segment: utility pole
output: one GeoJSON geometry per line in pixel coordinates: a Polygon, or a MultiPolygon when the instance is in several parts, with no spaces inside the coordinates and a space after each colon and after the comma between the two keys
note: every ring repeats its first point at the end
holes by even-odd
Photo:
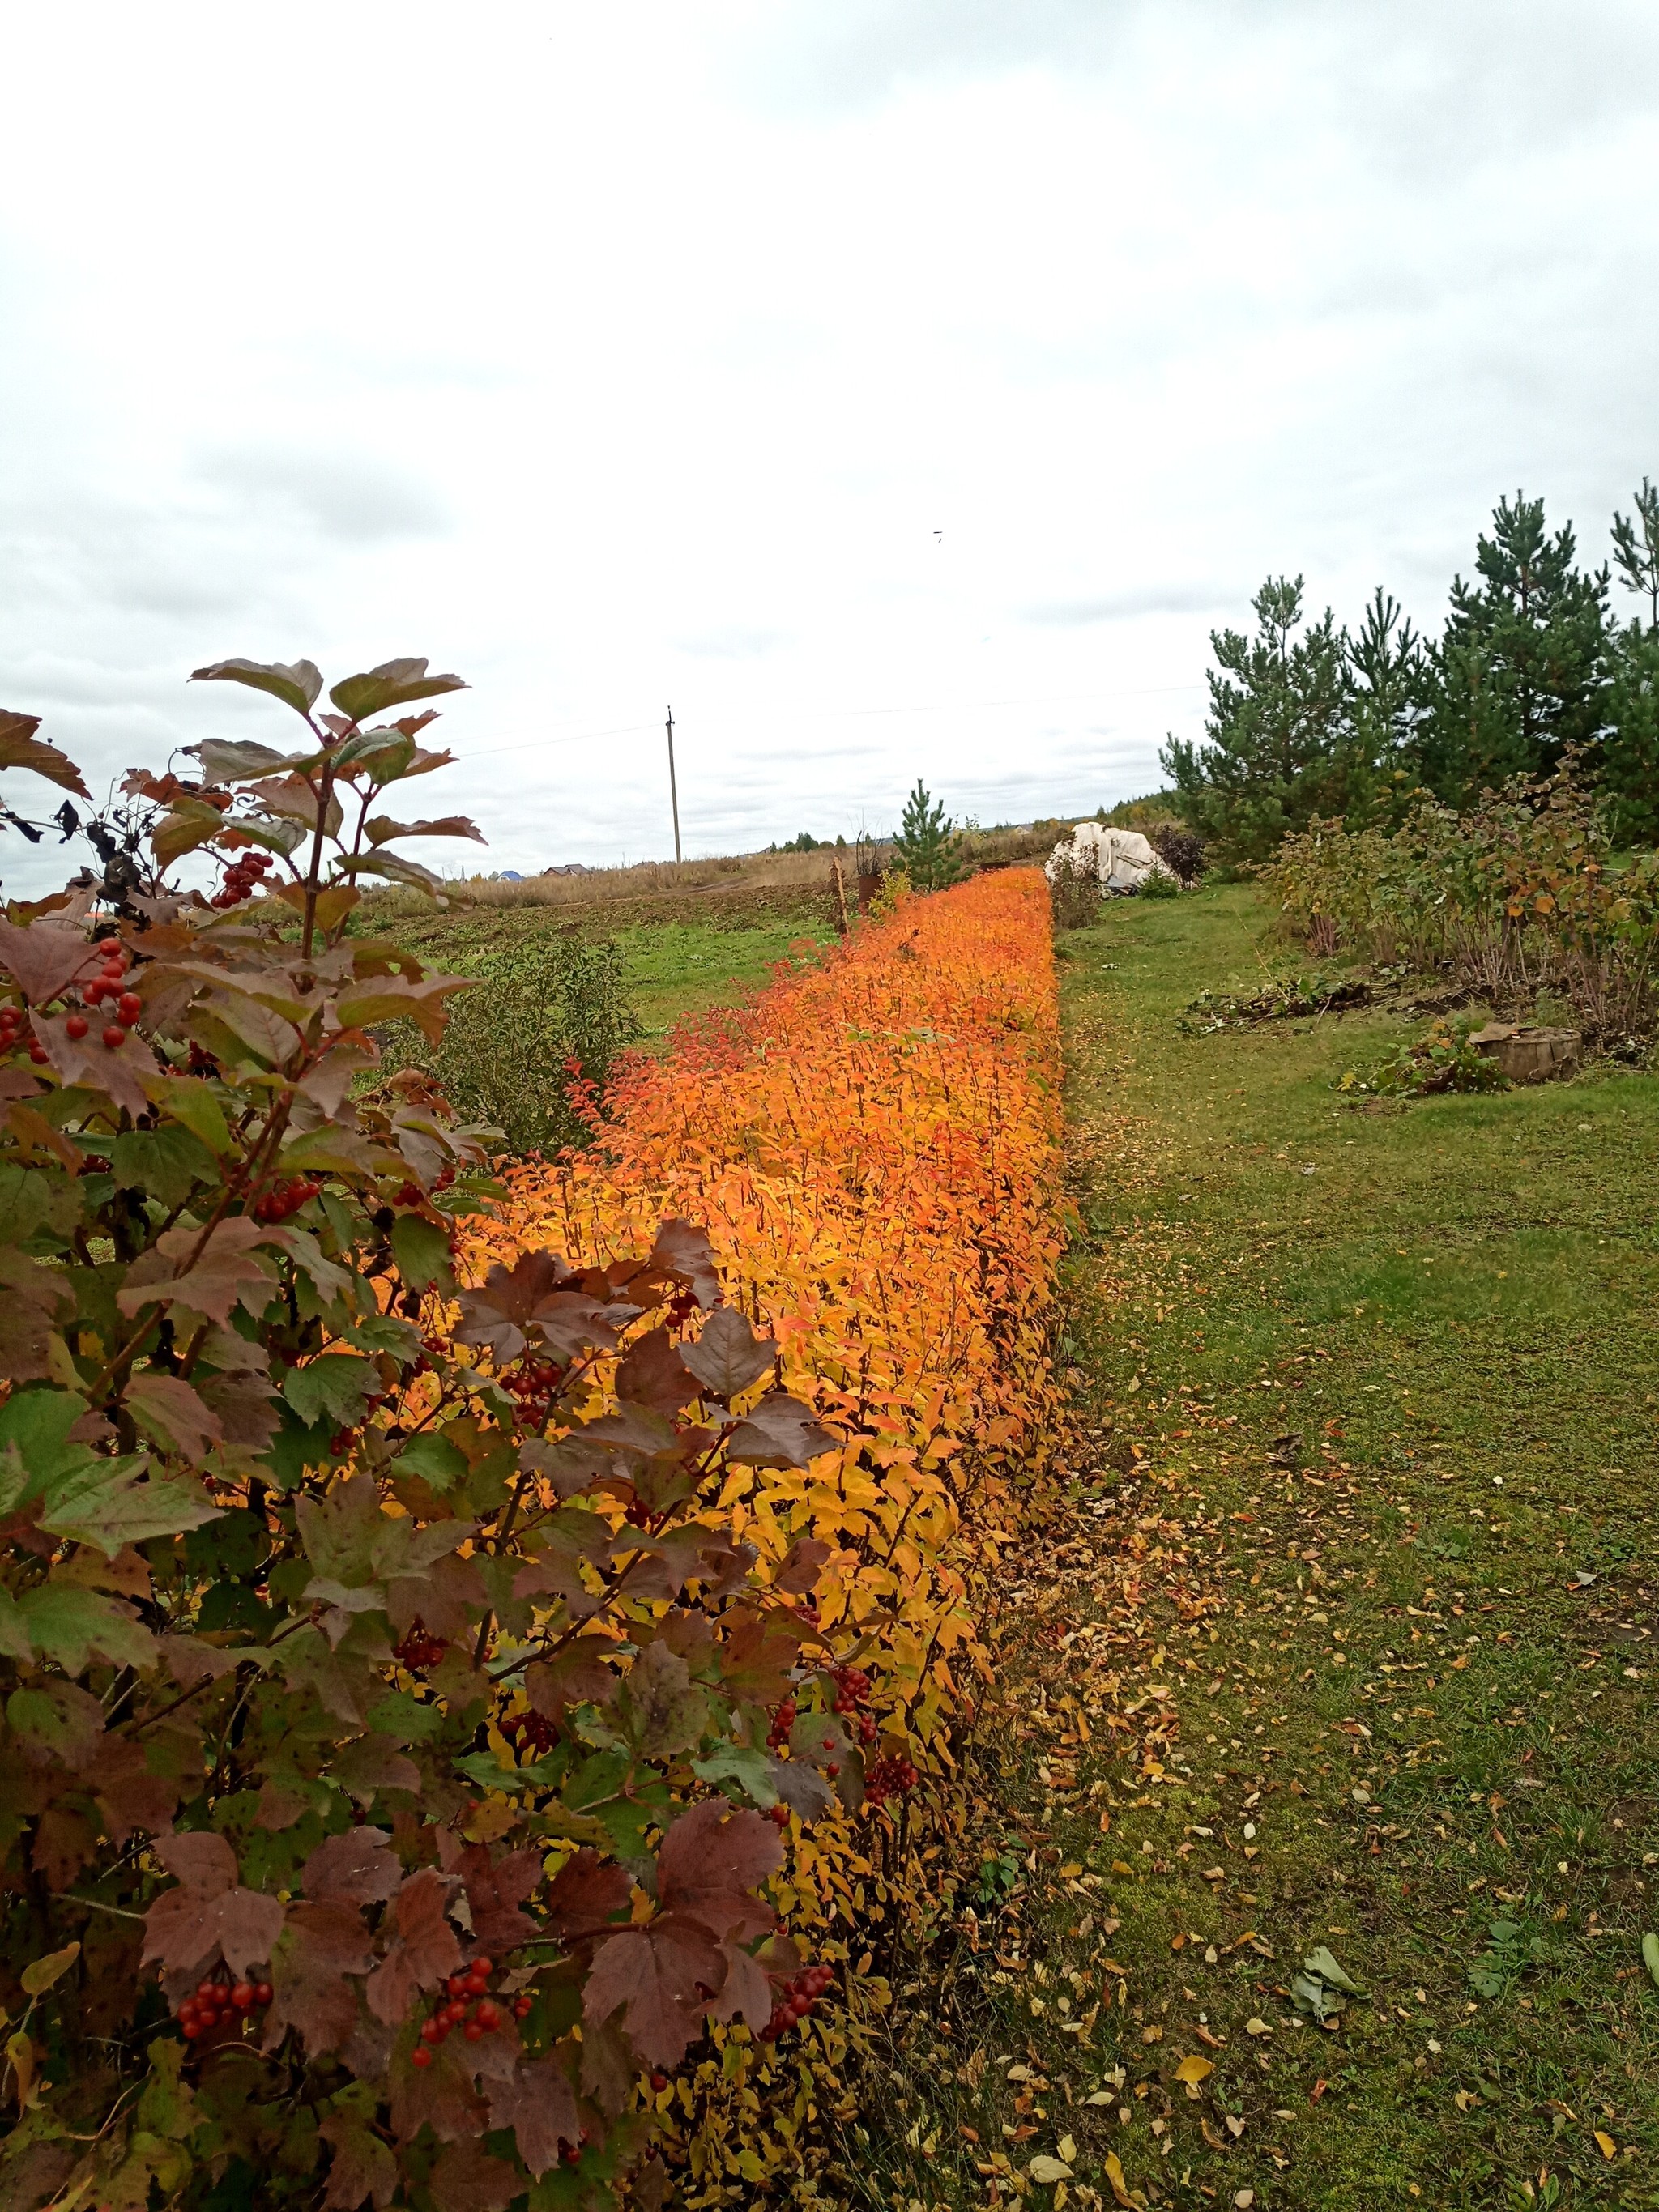
{"type": "Polygon", "coordinates": [[[671,796],[673,822],[676,862],[681,861],[682,854],[674,758],[673,736],[674,724],[671,704],[667,711],[666,728],[671,796]]]}

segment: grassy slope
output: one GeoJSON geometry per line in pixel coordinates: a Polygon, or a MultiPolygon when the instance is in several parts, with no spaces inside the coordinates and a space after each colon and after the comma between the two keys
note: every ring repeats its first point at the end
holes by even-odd
{"type": "Polygon", "coordinates": [[[662,911],[646,920],[623,918],[621,907],[607,911],[481,906],[397,921],[399,940],[463,973],[480,954],[501,945],[532,943],[574,927],[610,933],[623,950],[630,1000],[644,1027],[647,1045],[657,1045],[683,1018],[741,1000],[769,981],[773,966],[803,944],[827,942],[834,934],[821,902],[779,900],[776,911],[750,898],[712,920],[688,896],[659,902],[662,911]]]}
{"type": "Polygon", "coordinates": [[[1072,1352],[1081,1426],[1070,1516],[1009,1595],[1017,1621],[981,1799],[986,1853],[1006,1856],[910,1991],[910,2024],[894,2033],[890,2110],[847,2144],[842,2183],[859,2202],[954,2205],[1061,2193],[1009,2177],[1035,2154],[1072,2155],[1071,2202],[1115,2196],[1114,2155],[1131,2201],[1314,2209],[1552,2203],[1659,2205],[1659,1995],[1640,1966],[1639,1935],[1659,1922],[1659,1731],[1652,1662],[1659,1583],[1649,1514],[1659,1351],[1653,1331],[1659,1093],[1640,1076],[1358,1112],[1333,1095],[1333,1079],[1407,1032],[1380,1014],[1187,1037],[1174,1018],[1198,990],[1247,980],[1273,952],[1254,895],[1224,888],[1176,902],[1119,904],[1063,947],[1075,1169],[1086,1234],[1073,1258],[1072,1352]],[[1300,2022],[1285,1992],[1304,1955],[1323,1942],[1368,1993],[1334,2033],[1300,2022]],[[1520,1931],[1492,1996],[1469,1981],[1498,1918],[1520,1931]],[[1305,1470],[1269,1466],[1273,1441],[1295,1430],[1305,1470]],[[1173,2075],[1188,2054],[1215,2067],[1190,2097],[1173,2075]]]}

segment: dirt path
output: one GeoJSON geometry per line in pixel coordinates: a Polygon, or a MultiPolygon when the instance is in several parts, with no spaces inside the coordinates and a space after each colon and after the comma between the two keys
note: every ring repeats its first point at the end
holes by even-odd
{"type": "Polygon", "coordinates": [[[1398,1031],[1376,1017],[1192,1036],[1176,1024],[1186,1000],[1250,974],[1265,917],[1244,891],[1121,908],[1066,946],[1079,1243],[1068,1350],[1080,1421],[1066,1512],[1007,1598],[1012,1627],[979,1807],[983,1863],[907,1996],[914,2024],[891,2047],[892,2110],[849,2151],[842,2179],[856,2201],[921,2209],[1000,2202],[1285,2207],[1659,2205],[1659,1999],[1638,1948],[1659,1915],[1659,1733],[1651,1662],[1659,1601],[1653,1534],[1656,1109],[1648,1078],[1355,1115],[1330,1086],[1398,1031]]]}

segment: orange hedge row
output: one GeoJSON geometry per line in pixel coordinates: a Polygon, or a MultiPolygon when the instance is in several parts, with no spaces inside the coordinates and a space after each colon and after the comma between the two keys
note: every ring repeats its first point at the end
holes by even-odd
{"type": "MultiPolygon", "coordinates": [[[[684,1030],[665,1058],[629,1062],[606,1099],[602,1141],[574,1160],[513,1170],[500,1221],[478,1226],[461,1254],[475,1279],[490,1261],[550,1243],[578,1260],[649,1243],[665,1214],[706,1226],[728,1289],[779,1341],[781,1378],[843,1442],[810,1468],[734,1471],[724,1499],[766,1562],[809,1533],[835,1549],[820,1586],[820,1622],[843,1659],[871,1673],[885,1753],[908,1758],[921,1775],[917,1799],[796,1832],[775,1900],[794,1926],[847,1961],[853,2014],[883,1992],[866,1979],[878,1923],[937,1903],[939,1838],[952,1825],[950,1781],[983,1651],[975,1636],[975,1588],[1012,1516],[1013,1492],[1047,1447],[1055,1408],[1048,1346],[1060,1246],[1058,1027],[1048,892],[1038,872],[987,874],[944,895],[904,900],[889,921],[864,926],[821,966],[781,978],[749,1008],[684,1030]]],[[[830,2021],[769,2057],[735,2028],[702,2071],[661,2093],[696,2203],[738,2197],[793,2165],[808,2112],[836,2095],[848,2023],[830,2021]]]]}

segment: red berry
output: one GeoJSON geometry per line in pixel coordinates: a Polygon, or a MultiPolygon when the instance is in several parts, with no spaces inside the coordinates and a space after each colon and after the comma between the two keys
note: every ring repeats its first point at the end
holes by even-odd
{"type": "Polygon", "coordinates": [[[466,2007],[465,2002],[459,1999],[452,2001],[445,2006],[440,2017],[449,2026],[460,2025],[466,2018],[466,2007]]]}
{"type": "Polygon", "coordinates": [[[513,2008],[515,2018],[522,2020],[528,2017],[532,2008],[533,2002],[530,1996],[522,1994],[514,2002],[513,2008]]]}
{"type": "Polygon", "coordinates": [[[667,2088],[669,2082],[669,2076],[659,2071],[653,2071],[650,2077],[651,2086],[653,2091],[659,2093],[667,2088]]]}
{"type": "Polygon", "coordinates": [[[197,2039],[204,2031],[200,2021],[193,2018],[189,2022],[184,2022],[181,2018],[182,2031],[186,2039],[197,2039]]]}
{"type": "Polygon", "coordinates": [[[269,2006],[273,2000],[274,1993],[273,1986],[267,1981],[261,1981],[255,1987],[255,2001],[257,2005],[262,2008],[269,2006]]]}
{"type": "Polygon", "coordinates": [[[424,2023],[420,2032],[422,2041],[428,2045],[436,2045],[442,2040],[445,2031],[441,2023],[437,2018],[431,2018],[424,2023]]]}
{"type": "Polygon", "coordinates": [[[106,1049],[118,1049],[124,1044],[127,1033],[124,1028],[115,1024],[111,1024],[103,1030],[101,1042],[106,1049]]]}
{"type": "Polygon", "coordinates": [[[480,2039],[485,2032],[477,2021],[469,2021],[465,2024],[463,2031],[465,2039],[470,2042],[475,2042],[480,2039]]]}
{"type": "Polygon", "coordinates": [[[790,1815],[788,1806],[780,1802],[768,1809],[768,1815],[778,1826],[781,1827],[787,1825],[790,1815]]]}
{"type": "Polygon", "coordinates": [[[122,1024],[131,1026],[137,1022],[143,1012],[143,1001],[137,993],[125,991],[118,1001],[118,1016],[122,1024]]]}
{"type": "Polygon", "coordinates": [[[28,1054],[29,1060],[35,1065],[45,1065],[48,1059],[48,1054],[38,1041],[31,1043],[28,1054]]]}
{"type": "Polygon", "coordinates": [[[236,2008],[245,2011],[252,2008],[255,2001],[255,1986],[244,1981],[236,1984],[231,1991],[231,2002],[236,2008]]]}
{"type": "Polygon", "coordinates": [[[70,1014],[65,1023],[66,1036],[77,1042],[87,1035],[89,1024],[85,1018],[79,1014],[70,1014]]]}
{"type": "Polygon", "coordinates": [[[423,2069],[430,2066],[433,2059],[433,2054],[430,2049],[423,2045],[417,2045],[411,2053],[411,2063],[416,2068],[423,2069]]]}
{"type": "Polygon", "coordinates": [[[486,1998],[477,2005],[475,2017],[479,2026],[487,2032],[494,2030],[499,2023],[500,2014],[496,2005],[486,1998]]]}
{"type": "Polygon", "coordinates": [[[216,2003],[220,1992],[220,1985],[215,1981],[204,1980],[198,1984],[196,1994],[198,2000],[216,2003]]]}
{"type": "Polygon", "coordinates": [[[445,1985],[448,1996],[453,1998],[459,1997],[465,1994],[466,1987],[466,1977],[463,1974],[455,1974],[448,1977],[445,1985]]]}
{"type": "Polygon", "coordinates": [[[473,1960],[467,1970],[470,1975],[484,1977],[486,1980],[494,1972],[494,1962],[486,1955],[480,1955],[473,1960]]]}

